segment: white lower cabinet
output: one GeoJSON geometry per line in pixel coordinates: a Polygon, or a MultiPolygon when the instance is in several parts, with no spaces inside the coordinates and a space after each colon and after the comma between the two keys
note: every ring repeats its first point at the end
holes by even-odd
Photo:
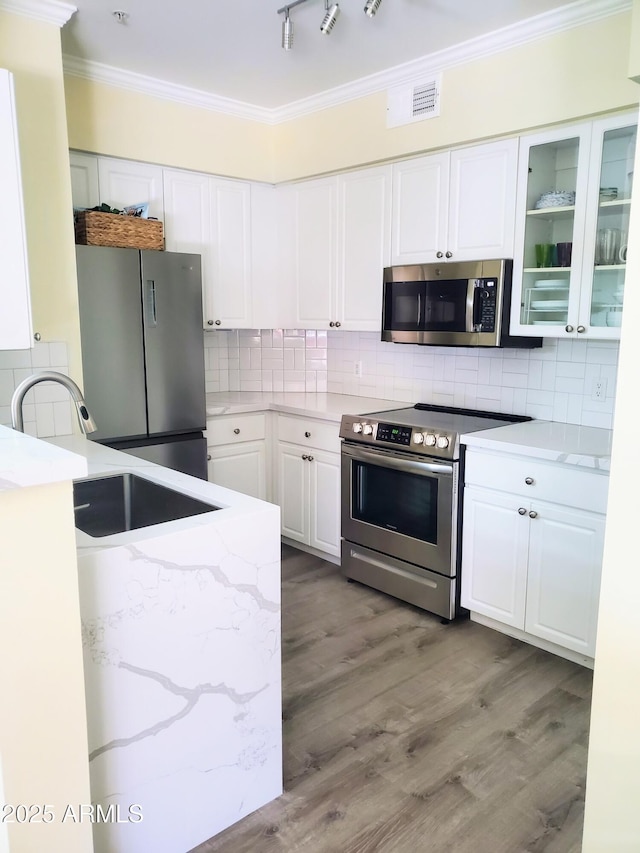
{"type": "Polygon", "coordinates": [[[207,421],[208,480],[222,486],[266,501],[269,496],[267,473],[266,415],[262,413],[242,415],[223,416],[207,421]]]}
{"type": "Polygon", "coordinates": [[[275,451],[276,501],[281,507],[281,531],[283,536],[335,557],[340,554],[340,475],[339,424],[322,423],[299,417],[280,415],[278,419],[278,439],[275,451]]]}
{"type": "Polygon", "coordinates": [[[467,480],[465,486],[462,546],[461,603],[472,612],[504,625],[524,632],[521,639],[535,638],[590,658],[594,658],[601,568],[604,541],[606,494],[609,479],[601,474],[511,457],[506,458],[470,452],[467,456],[467,480]],[[513,493],[477,485],[478,480],[503,488],[513,485],[513,493]],[[563,505],[553,502],[550,497],[563,501],[563,505]]]}

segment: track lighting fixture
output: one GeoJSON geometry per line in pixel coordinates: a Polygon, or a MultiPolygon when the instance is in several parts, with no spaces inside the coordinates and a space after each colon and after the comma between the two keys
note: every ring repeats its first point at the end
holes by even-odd
{"type": "Polygon", "coordinates": [[[329,0],[325,0],[325,8],[326,12],[320,27],[321,34],[330,34],[340,13],[339,3],[334,3],[329,7],[329,0]]]}
{"type": "Polygon", "coordinates": [[[383,0],[366,0],[365,4],[364,9],[365,14],[369,17],[373,17],[377,12],[383,0]]]}
{"type": "MultiPolygon", "coordinates": [[[[290,10],[310,0],[293,0],[277,10],[277,14],[284,14],[284,19],[282,23],[282,48],[288,51],[292,49],[293,45],[293,35],[294,31],[293,22],[290,16],[290,10]]],[[[331,0],[324,0],[325,14],[320,27],[321,34],[330,34],[340,14],[341,10],[338,2],[331,2],[331,0]]],[[[370,18],[375,16],[382,3],[382,0],[366,0],[364,7],[365,14],[370,18]]]]}
{"type": "Polygon", "coordinates": [[[286,50],[291,50],[293,46],[293,23],[289,15],[289,8],[286,8],[285,13],[285,18],[282,24],[282,47],[286,50]]]}

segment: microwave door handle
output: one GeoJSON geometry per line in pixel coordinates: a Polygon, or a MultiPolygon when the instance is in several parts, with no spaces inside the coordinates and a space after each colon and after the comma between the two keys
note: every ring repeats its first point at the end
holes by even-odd
{"type": "Polygon", "coordinates": [[[416,326],[418,330],[422,329],[421,310],[421,295],[418,291],[417,298],[417,313],[416,326]]]}
{"type": "Polygon", "coordinates": [[[475,329],[475,324],[477,297],[477,289],[476,284],[477,280],[471,278],[468,283],[465,318],[465,332],[473,332],[475,329]]]}

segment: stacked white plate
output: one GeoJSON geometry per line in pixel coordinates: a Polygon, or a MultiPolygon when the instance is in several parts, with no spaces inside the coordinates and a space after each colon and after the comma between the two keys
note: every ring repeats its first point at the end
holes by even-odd
{"type": "Polygon", "coordinates": [[[574,205],[575,201],[575,191],[570,191],[555,190],[543,193],[535,204],[534,209],[541,209],[553,207],[570,206],[574,205]]]}

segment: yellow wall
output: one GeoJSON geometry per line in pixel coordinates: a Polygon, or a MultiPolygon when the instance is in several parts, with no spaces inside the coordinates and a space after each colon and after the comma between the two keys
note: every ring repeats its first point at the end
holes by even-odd
{"type": "Polygon", "coordinates": [[[216,113],[212,111],[129,91],[67,75],[65,81],[70,147],[101,154],[260,181],[273,182],[273,132],[269,125],[216,113]]]}
{"type": "Polygon", "coordinates": [[[0,11],[0,65],[15,74],[16,104],[22,171],[34,331],[41,334],[43,340],[67,341],[69,347],[70,371],[74,378],[81,381],[80,345],[70,179],[68,164],[68,143],[59,27],[0,11]]]}
{"type": "MultiPolygon", "coordinates": [[[[638,549],[635,534],[637,527],[637,489],[640,478],[640,456],[636,450],[639,414],[637,368],[640,358],[640,343],[635,328],[640,311],[640,206],[634,204],[631,211],[623,322],[621,334],[612,461],[595,665],[589,749],[583,844],[583,853],[636,853],[640,848],[640,825],[638,817],[640,798],[640,621],[638,610],[640,603],[640,579],[638,549]]],[[[640,35],[640,2],[634,0],[633,32],[640,35]]],[[[634,58],[640,62],[640,47],[636,41],[631,50],[631,69],[634,58]]],[[[640,146],[636,149],[635,174],[640,170],[640,146]]]]}
{"type": "Polygon", "coordinates": [[[440,117],[392,129],[386,128],[386,91],[270,127],[68,76],[66,82],[70,144],[72,148],[236,177],[279,182],[499,136],[633,106],[638,102],[634,84],[627,79],[630,14],[623,13],[444,72],[440,117]]]}
{"type": "Polygon", "coordinates": [[[0,645],[1,654],[0,757],[6,802],[12,804],[50,804],[57,819],[49,823],[9,824],[8,830],[11,853],[87,853],[93,849],[90,823],[61,822],[66,804],[90,803],[88,753],[72,491],[70,482],[5,491],[0,494],[0,645]]]}
{"type": "Polygon", "coordinates": [[[633,79],[636,83],[640,83],[640,0],[633,0],[632,15],[632,20],[630,38],[629,63],[629,77],[633,79]]]}

